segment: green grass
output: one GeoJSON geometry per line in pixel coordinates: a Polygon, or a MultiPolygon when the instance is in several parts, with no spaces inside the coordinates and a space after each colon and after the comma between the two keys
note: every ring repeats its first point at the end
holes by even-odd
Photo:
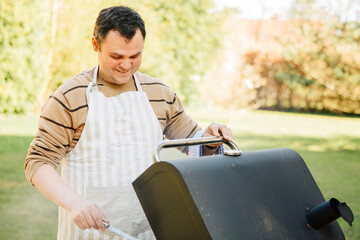
{"type": "MultiPolygon", "coordinates": [[[[346,202],[353,209],[355,220],[351,229],[343,219],[338,220],[348,240],[360,239],[360,119],[319,115],[301,114],[264,111],[245,112],[235,111],[221,111],[214,109],[191,109],[187,112],[204,127],[213,121],[226,123],[234,131],[234,140],[243,151],[247,151],[283,147],[292,148],[302,156],[326,199],[333,197],[346,202]]],[[[0,223],[0,240],[11,239],[18,239],[41,240],[56,239],[57,223],[57,207],[39,193],[25,179],[23,167],[28,147],[35,133],[37,117],[12,117],[8,118],[0,118],[0,223]]],[[[165,159],[174,154],[166,149],[164,156],[165,159]]],[[[183,157],[176,153],[176,157],[183,157]]]]}
{"type": "Polygon", "coordinates": [[[37,123],[37,116],[29,117],[16,117],[0,118],[0,162],[1,166],[0,175],[0,239],[45,239],[56,239],[57,223],[57,207],[48,200],[43,197],[38,191],[27,182],[24,172],[24,160],[26,156],[28,147],[35,134],[37,123]]]}

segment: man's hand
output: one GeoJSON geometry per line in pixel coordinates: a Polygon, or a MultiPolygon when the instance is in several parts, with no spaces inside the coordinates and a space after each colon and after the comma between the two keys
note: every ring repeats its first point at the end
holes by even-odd
{"type": "MultiPolygon", "coordinates": [[[[225,140],[231,141],[232,139],[232,131],[225,125],[215,123],[211,123],[205,130],[203,136],[204,137],[209,137],[213,136],[218,137],[222,136],[225,140]]],[[[205,145],[203,149],[203,155],[209,155],[213,154],[220,145],[222,145],[222,143],[216,143],[218,144],[213,144],[205,145]]]]}
{"type": "Polygon", "coordinates": [[[225,125],[215,123],[211,123],[206,129],[203,135],[204,137],[208,137],[213,136],[218,137],[222,136],[225,140],[231,141],[232,139],[232,131],[225,125]]]}
{"type": "Polygon", "coordinates": [[[91,201],[78,198],[77,200],[73,202],[68,210],[71,215],[72,220],[79,228],[83,230],[93,228],[102,231],[106,230],[105,229],[105,225],[104,227],[103,222],[109,223],[101,209],[93,202],[91,201]]]}

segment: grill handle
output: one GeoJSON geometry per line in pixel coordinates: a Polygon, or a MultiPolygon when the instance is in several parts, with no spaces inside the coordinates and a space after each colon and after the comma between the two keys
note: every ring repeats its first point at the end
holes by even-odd
{"type": "Polygon", "coordinates": [[[239,147],[232,141],[229,141],[222,138],[224,137],[205,137],[201,138],[180,139],[172,140],[168,140],[160,142],[154,149],[153,154],[154,163],[155,162],[160,162],[160,152],[162,148],[182,147],[182,146],[203,145],[216,143],[220,143],[220,142],[224,143],[230,147],[230,148],[238,153],[238,154],[235,155],[240,155],[241,151],[239,147]]]}

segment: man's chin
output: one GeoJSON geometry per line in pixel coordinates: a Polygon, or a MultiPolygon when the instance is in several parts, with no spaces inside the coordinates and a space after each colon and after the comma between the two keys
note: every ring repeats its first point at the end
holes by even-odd
{"type": "Polygon", "coordinates": [[[131,74],[130,76],[119,78],[114,78],[113,81],[115,84],[125,84],[129,82],[131,78],[131,74]]]}

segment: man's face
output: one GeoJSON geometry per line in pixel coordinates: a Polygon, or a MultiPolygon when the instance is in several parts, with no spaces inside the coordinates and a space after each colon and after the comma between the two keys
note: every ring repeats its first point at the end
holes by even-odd
{"type": "Polygon", "coordinates": [[[142,53],[144,45],[144,40],[140,30],[138,28],[136,32],[131,40],[124,38],[119,32],[114,30],[110,31],[101,43],[101,47],[94,36],[92,39],[92,44],[95,51],[98,52],[99,72],[99,76],[104,80],[110,83],[121,84],[125,84],[131,79],[133,74],[137,71],[142,61],[142,53]]]}

